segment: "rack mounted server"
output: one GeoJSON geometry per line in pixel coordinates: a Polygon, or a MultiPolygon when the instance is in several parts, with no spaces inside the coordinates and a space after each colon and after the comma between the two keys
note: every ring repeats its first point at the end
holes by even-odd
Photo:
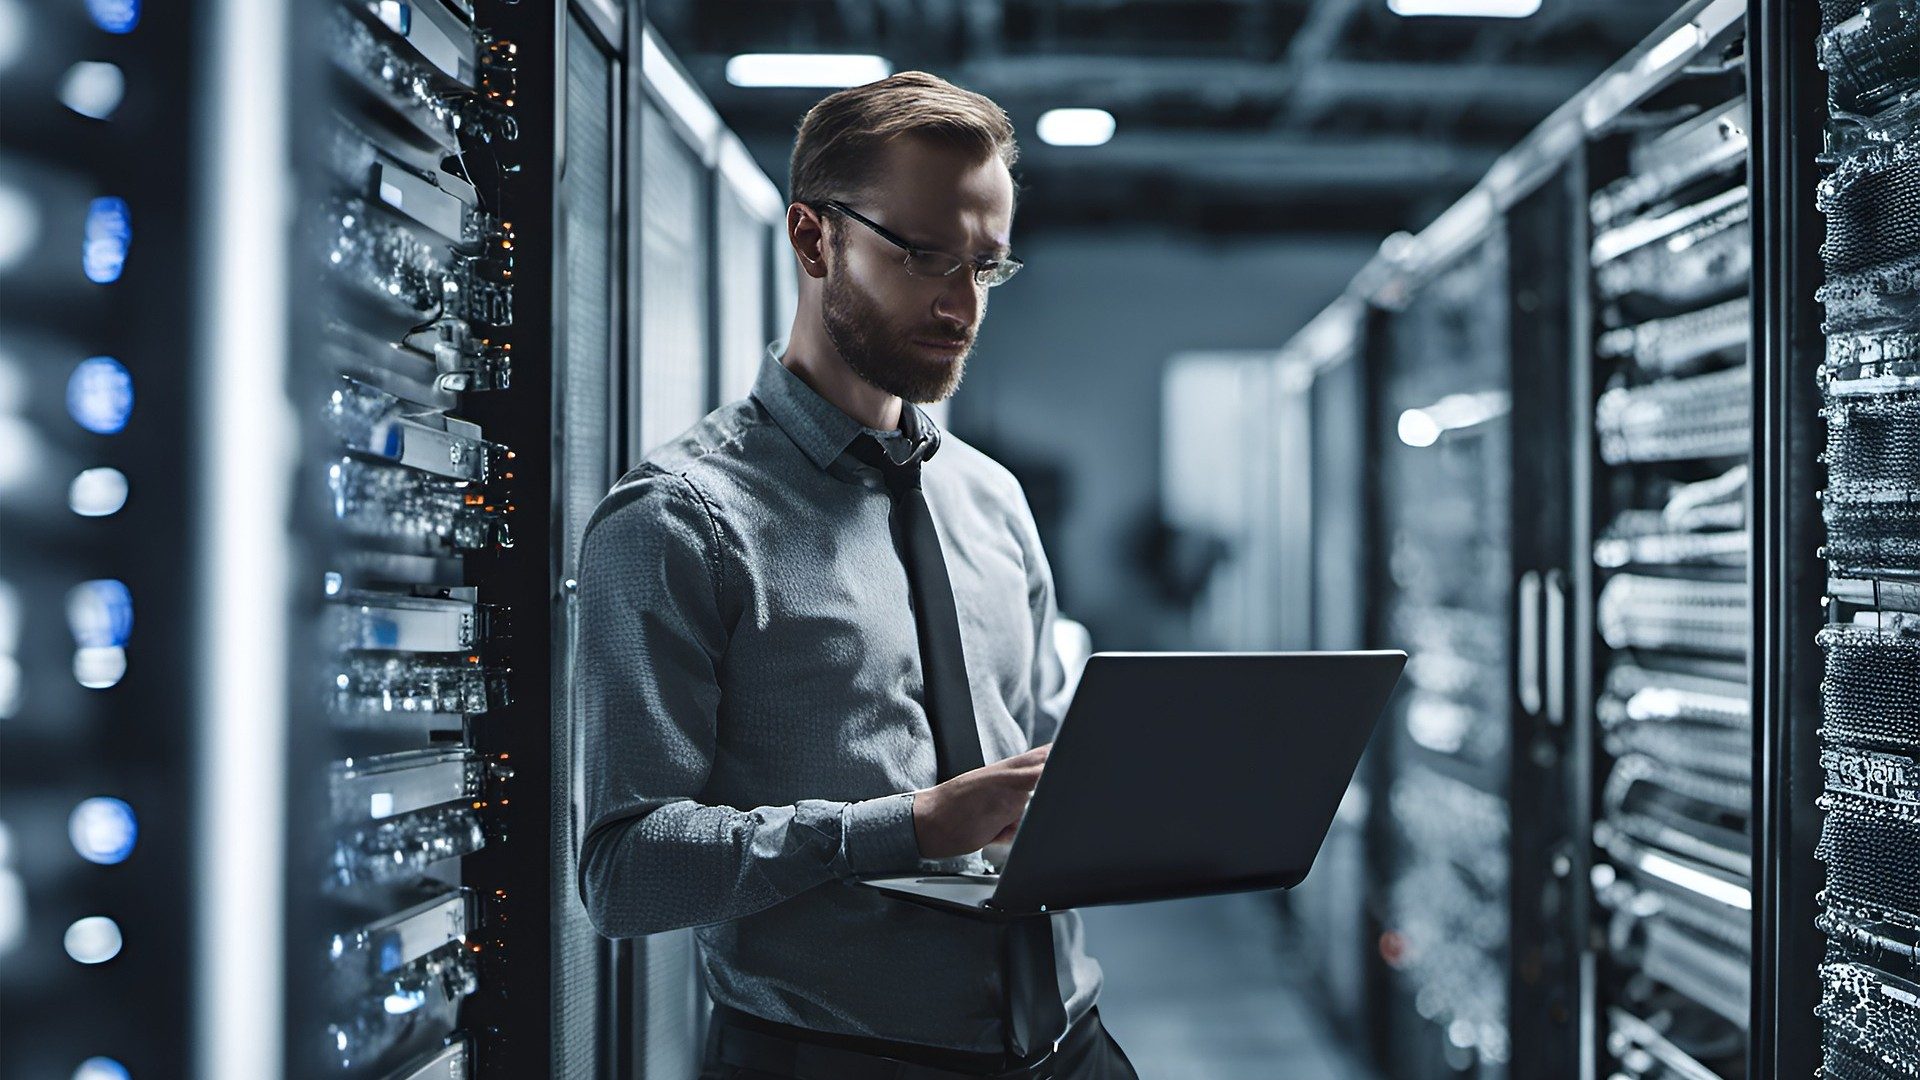
{"type": "Polygon", "coordinates": [[[1828,624],[1816,636],[1823,660],[1818,723],[1818,763],[1824,775],[1817,856],[1824,874],[1816,923],[1828,942],[1819,966],[1822,1071],[1833,1077],[1893,1077],[1920,1072],[1920,897],[1912,891],[1912,862],[1920,851],[1920,764],[1920,609],[1913,586],[1920,577],[1920,519],[1914,513],[1916,439],[1920,439],[1920,387],[1911,347],[1920,318],[1912,300],[1920,223],[1914,183],[1920,135],[1914,105],[1920,86],[1920,7],[1909,3],[1823,4],[1816,52],[1827,79],[1825,134],[1814,201],[1824,232],[1818,251],[1823,281],[1815,292],[1826,348],[1817,369],[1797,375],[1817,382],[1824,433],[1825,484],[1819,494],[1828,624]]]}

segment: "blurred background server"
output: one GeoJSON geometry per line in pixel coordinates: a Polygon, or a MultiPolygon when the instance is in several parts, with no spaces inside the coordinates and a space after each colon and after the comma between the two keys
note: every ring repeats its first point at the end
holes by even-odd
{"type": "Polygon", "coordinates": [[[1020,133],[1019,280],[997,293],[964,388],[935,416],[1019,475],[1053,561],[1069,663],[1091,650],[1406,648],[1408,672],[1309,879],[1295,891],[1088,912],[1107,1018],[1146,1078],[1920,1078],[1920,121],[1920,0],[178,0],[0,0],[0,1079],[692,1080],[708,1007],[687,931],[614,943],[592,932],[575,887],[581,745],[568,682],[580,531],[614,477],[746,387],[797,294],[784,226],[786,161],[800,115],[831,89],[924,68],[1001,102],[1020,133]]]}

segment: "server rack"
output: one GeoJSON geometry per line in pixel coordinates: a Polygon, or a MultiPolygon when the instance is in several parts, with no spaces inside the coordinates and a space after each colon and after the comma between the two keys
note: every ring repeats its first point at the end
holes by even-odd
{"type": "Polygon", "coordinates": [[[1303,648],[1302,634],[1286,625],[1306,612],[1305,595],[1298,595],[1306,579],[1297,566],[1300,544],[1286,529],[1304,529],[1311,523],[1301,472],[1287,469],[1291,439],[1306,437],[1303,394],[1286,384],[1273,352],[1187,352],[1170,357],[1162,375],[1162,519],[1197,547],[1208,550],[1206,577],[1190,613],[1189,638],[1199,647],[1222,649],[1303,648]],[[1253,433],[1254,451],[1223,462],[1215,452],[1215,434],[1223,420],[1232,428],[1253,433]]]}
{"type": "Polygon", "coordinates": [[[558,1032],[593,1012],[591,974],[568,969],[583,921],[552,884],[567,856],[565,746],[552,739],[554,539],[545,527],[553,501],[555,177],[562,57],[560,20],[506,3],[421,0],[412,3],[311,5],[292,8],[290,62],[298,74],[287,150],[296,178],[286,394],[299,420],[292,520],[295,543],[289,676],[285,1072],[297,1076],[583,1075],[558,1032]]]}
{"type": "Polygon", "coordinates": [[[1644,79],[1605,122],[1588,125],[1590,349],[1582,378],[1591,414],[1587,494],[1591,532],[1582,592],[1593,613],[1576,646],[1591,650],[1580,706],[1589,764],[1595,964],[1591,1003],[1601,1066],[1628,1076],[1743,1076],[1747,1071],[1752,924],[1753,745],[1747,662],[1749,631],[1747,491],[1751,432],[1749,338],[1753,202],[1747,173],[1749,117],[1739,25],[1729,21],[1682,67],[1644,79]]]}
{"type": "Polygon", "coordinates": [[[188,573],[207,506],[197,475],[202,415],[181,368],[205,340],[191,285],[213,260],[194,212],[209,178],[208,157],[196,150],[206,117],[190,108],[218,49],[199,28],[211,5],[67,4],[11,3],[7,45],[0,54],[0,95],[8,104],[0,135],[0,517],[0,969],[0,1076],[185,1075],[206,1050],[193,1010],[200,885],[202,702],[195,669],[202,597],[188,573]]]}
{"type": "MultiPolygon", "coordinates": [[[[1303,648],[1342,650],[1362,647],[1365,639],[1366,587],[1362,511],[1365,476],[1363,367],[1359,354],[1363,313],[1358,304],[1339,303],[1324,313],[1281,353],[1280,366],[1308,379],[1306,460],[1281,461],[1281,472],[1306,476],[1308,539],[1307,578],[1293,595],[1304,596],[1310,631],[1303,648]]],[[[1364,1037],[1368,965],[1373,950],[1366,912],[1366,823],[1374,793],[1368,782],[1374,770],[1370,760],[1364,762],[1335,816],[1310,880],[1284,898],[1294,946],[1305,958],[1321,989],[1330,1016],[1339,1031],[1356,1041],[1364,1037]]]]}
{"type": "Polygon", "coordinates": [[[1513,641],[1506,616],[1511,402],[1507,368],[1504,237],[1495,231],[1405,288],[1394,308],[1374,307],[1366,335],[1372,396],[1368,419],[1374,540],[1370,545],[1370,640],[1409,651],[1409,671],[1385,718],[1373,765],[1375,799],[1369,869],[1382,958],[1374,1045],[1392,1049],[1384,1067],[1393,1074],[1504,1077],[1511,1061],[1510,880],[1507,762],[1511,744],[1505,703],[1513,641]]]}
{"type": "MultiPolygon", "coordinates": [[[[1643,44],[1545,122],[1462,201],[1418,237],[1391,240],[1340,301],[1374,311],[1362,333],[1379,471],[1367,509],[1373,612],[1369,643],[1390,644],[1391,612],[1407,604],[1407,534],[1434,490],[1401,477],[1407,450],[1392,445],[1408,403],[1394,398],[1396,372],[1433,369],[1397,355],[1396,338],[1428,343],[1441,331],[1407,332],[1401,321],[1466,310],[1482,294],[1450,283],[1503,236],[1512,272],[1491,291],[1506,305],[1505,338],[1474,350],[1499,359],[1487,371],[1427,389],[1433,407],[1412,418],[1408,441],[1439,443],[1453,425],[1434,413],[1485,418],[1503,390],[1510,455],[1500,458],[1492,491],[1481,474],[1449,491],[1483,516],[1504,496],[1512,505],[1489,544],[1506,549],[1507,575],[1488,575],[1506,655],[1490,664],[1512,696],[1474,704],[1471,716],[1508,740],[1493,773],[1506,785],[1480,816],[1527,824],[1485,880],[1508,882],[1509,941],[1532,952],[1503,966],[1511,988],[1512,1073],[1543,1076],[1732,1076],[1747,1068],[1746,966],[1773,963],[1780,950],[1752,948],[1745,919],[1755,892],[1733,864],[1743,862],[1755,812],[1754,758],[1773,749],[1749,733],[1748,590],[1744,565],[1753,526],[1735,467],[1754,439],[1743,396],[1748,376],[1748,277],[1747,124],[1736,103],[1746,88],[1743,3],[1702,0],[1684,6],[1643,44]],[[1716,605],[1699,618],[1694,593],[1711,593],[1716,605]],[[1679,658],[1705,643],[1721,659],[1679,658]],[[1640,293],[1666,291],[1664,307],[1640,293]]],[[[1392,1075],[1433,1075],[1495,1063],[1407,1050],[1421,1025],[1396,1014],[1392,965],[1375,968],[1375,1048],[1389,1048],[1392,1075]]],[[[1369,769],[1371,858],[1392,877],[1403,843],[1387,792],[1404,777],[1403,727],[1369,769]]],[[[1398,915],[1384,887],[1372,899],[1385,933],[1398,915]]],[[[1775,482],[1775,465],[1765,465],[1755,488],[1775,482]]],[[[1382,936],[1390,960],[1404,942],[1382,936]]]]}
{"type": "MultiPolygon", "coordinates": [[[[1219,555],[1192,607],[1189,638],[1196,647],[1263,650],[1350,649],[1361,647],[1364,609],[1359,507],[1363,484],[1357,305],[1341,304],[1283,350],[1186,352],[1170,358],[1162,374],[1162,520],[1198,547],[1207,544],[1219,555]],[[1247,434],[1249,452],[1223,461],[1213,450],[1221,422],[1247,434]]],[[[1358,1040],[1364,1014],[1364,780],[1358,780],[1332,825],[1308,884],[1273,898],[1291,951],[1322,990],[1322,1001],[1344,1031],[1358,1040]]]]}
{"type": "MultiPolygon", "coordinates": [[[[144,12],[139,0],[6,3],[0,81],[9,109],[0,144],[0,420],[10,467],[0,468],[0,721],[0,1009],[9,1028],[0,1075],[123,1076],[690,1076],[701,1017],[687,942],[605,943],[588,926],[573,881],[576,769],[567,687],[569,591],[582,523],[641,440],[640,277],[643,102],[683,140],[697,130],[701,205],[732,199],[726,225],[695,233],[653,268],[664,281],[675,257],[724,268],[724,281],[696,278],[695,309],[724,312],[724,336],[758,354],[772,315],[791,313],[792,276],[769,241],[782,201],[640,22],[605,0],[540,9],[503,0],[288,3],[220,0],[144,12]],[[726,231],[729,251],[710,253],[708,233],[726,231]]],[[[659,353],[669,423],[689,423],[712,402],[717,378],[705,346],[659,353]]],[[[706,324],[665,307],[670,332],[706,324]]]]}
{"type": "Polygon", "coordinates": [[[1561,1076],[1572,1073],[1579,1013],[1579,853],[1570,845],[1564,769],[1572,749],[1566,710],[1568,670],[1554,660],[1567,623],[1568,541],[1563,521],[1568,480],[1562,371],[1569,342],[1566,296],[1556,291],[1567,252],[1541,220],[1558,220],[1571,200],[1566,175],[1500,193],[1508,214],[1495,216],[1493,194],[1462,205],[1434,235],[1394,253],[1392,272],[1375,287],[1366,336],[1370,452],[1368,641],[1408,648],[1410,674],[1369,763],[1369,845],[1378,958],[1373,977],[1374,1046],[1393,1048],[1383,1067],[1397,1075],[1561,1076]]]}
{"type": "Polygon", "coordinates": [[[1920,1070],[1920,1014],[1913,995],[1920,944],[1920,906],[1911,894],[1913,846],[1920,805],[1912,780],[1919,737],[1912,724],[1920,691],[1914,647],[1913,470],[1910,455],[1916,397],[1911,359],[1914,214],[1910,202],[1916,12],[1911,5],[1822,3],[1816,12],[1776,13],[1768,75],[1784,107],[1774,154],[1783,200],[1809,223],[1797,231],[1785,220],[1769,249],[1781,269],[1768,367],[1778,377],[1772,419],[1787,448],[1824,447],[1816,460],[1794,454],[1787,483],[1776,486],[1779,552],[1770,581],[1781,608],[1772,661],[1783,684],[1771,726],[1781,787],[1770,804],[1769,838],[1776,843],[1780,915],[1774,1038],[1784,1061],[1793,1035],[1807,1046],[1808,1005],[1819,1022],[1819,1068],[1828,1076],[1899,1076],[1920,1070]],[[1824,956],[1792,936],[1791,915],[1804,919],[1810,907],[1824,940],[1824,956]],[[1807,655],[1807,633],[1822,594],[1826,623],[1817,633],[1818,658],[1807,655]]]}

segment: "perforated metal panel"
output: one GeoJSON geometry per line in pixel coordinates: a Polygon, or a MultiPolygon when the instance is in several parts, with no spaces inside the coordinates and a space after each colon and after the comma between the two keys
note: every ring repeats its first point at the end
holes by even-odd
{"type": "Polygon", "coordinates": [[[645,1029],[642,1080],[689,1080],[697,1071],[697,1037],[705,995],[698,985],[694,963],[696,948],[692,930],[681,930],[649,936],[640,944],[645,985],[645,1029]]]}
{"type": "Polygon", "coordinates": [[[641,314],[637,451],[644,452],[678,435],[705,414],[706,397],[709,241],[705,203],[709,175],[691,148],[680,139],[667,117],[650,103],[641,104],[641,188],[639,196],[641,219],[641,314]]]}
{"type": "Polygon", "coordinates": [[[797,306],[798,284],[798,269],[795,255],[791,247],[782,221],[772,226],[769,331],[773,336],[784,336],[790,328],[797,306]]]}
{"type": "MultiPolygon", "coordinates": [[[[640,278],[642,319],[638,362],[637,449],[643,452],[681,433],[704,414],[707,403],[710,238],[706,211],[711,175],[665,115],[649,101],[640,106],[640,278]]],[[[641,1080],[686,1080],[696,1073],[700,1010],[705,1000],[693,970],[694,941],[690,930],[651,936],[636,944],[643,1018],[639,1052],[641,1080]]]]}
{"type": "Polygon", "coordinates": [[[750,389],[768,336],[767,327],[771,233],[768,224],[743,203],[724,182],[719,187],[716,210],[716,290],[718,346],[719,398],[724,403],[744,396],[750,389]]]}
{"type": "MultiPolygon", "coordinates": [[[[610,481],[610,405],[614,351],[614,258],[618,250],[614,218],[614,65],[580,26],[569,22],[566,58],[564,171],[562,176],[559,251],[562,265],[558,378],[562,413],[557,426],[567,434],[559,446],[563,576],[576,576],[581,532],[610,481]]],[[[558,695],[552,749],[554,872],[552,878],[554,993],[552,1075],[560,1080],[589,1080],[604,1075],[599,1063],[607,1035],[601,1023],[603,998],[607,985],[607,946],[590,924],[575,886],[581,755],[572,714],[571,664],[560,665],[566,693],[558,695]]],[[[561,647],[563,662],[571,657],[574,628],[570,593],[561,647]]]]}

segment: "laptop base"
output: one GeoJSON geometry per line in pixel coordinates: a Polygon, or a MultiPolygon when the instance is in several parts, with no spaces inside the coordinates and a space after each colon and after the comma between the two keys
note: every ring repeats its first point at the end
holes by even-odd
{"type": "Polygon", "coordinates": [[[1045,912],[1013,912],[991,907],[998,881],[996,877],[988,875],[952,874],[930,874],[856,880],[853,884],[877,889],[899,899],[991,921],[1011,921],[1029,917],[1045,912]]]}

